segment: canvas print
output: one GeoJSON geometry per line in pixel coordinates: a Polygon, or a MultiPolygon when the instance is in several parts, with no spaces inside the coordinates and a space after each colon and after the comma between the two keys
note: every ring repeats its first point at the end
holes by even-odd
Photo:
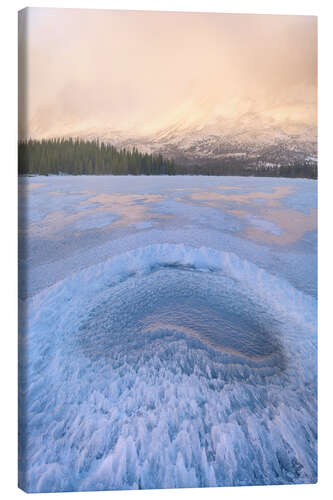
{"type": "Polygon", "coordinates": [[[19,13],[19,404],[19,487],[28,492],[51,492],[316,483],[317,474],[317,19],[309,16],[27,8],[19,13]]]}

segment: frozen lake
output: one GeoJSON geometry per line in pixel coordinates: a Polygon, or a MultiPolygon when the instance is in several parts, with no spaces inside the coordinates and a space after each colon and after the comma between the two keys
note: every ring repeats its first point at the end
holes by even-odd
{"type": "Polygon", "coordinates": [[[19,181],[19,203],[21,346],[21,441],[20,484],[32,492],[109,489],[159,488],[316,482],[317,473],[316,368],[317,256],[317,181],[302,179],[182,176],[127,177],[60,176],[56,177],[22,177],[19,181]]]}

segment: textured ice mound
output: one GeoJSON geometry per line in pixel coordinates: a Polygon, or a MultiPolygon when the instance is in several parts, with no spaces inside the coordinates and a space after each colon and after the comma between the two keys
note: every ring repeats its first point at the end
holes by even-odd
{"type": "Polygon", "coordinates": [[[21,381],[21,402],[25,409],[25,421],[21,423],[23,460],[20,466],[20,484],[27,491],[52,491],[141,488],[158,488],[314,482],[316,477],[316,300],[293,287],[287,282],[230,253],[181,245],[164,244],[149,246],[125,253],[69,277],[29,300],[26,329],[27,343],[20,361],[24,367],[25,379],[21,381]]]}

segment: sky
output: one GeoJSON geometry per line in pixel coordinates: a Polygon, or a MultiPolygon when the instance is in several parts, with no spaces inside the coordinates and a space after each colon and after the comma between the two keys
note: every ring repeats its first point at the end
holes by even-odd
{"type": "Polygon", "coordinates": [[[253,127],[280,126],[291,130],[317,126],[317,18],[312,16],[288,16],[244,14],[183,13],[69,9],[30,8],[25,10],[19,23],[19,45],[22,49],[20,98],[21,110],[20,136],[44,137],[76,135],[89,130],[102,133],[107,130],[130,136],[148,136],[170,128],[199,130],[219,123],[228,128],[234,128],[251,117],[253,127]]]}

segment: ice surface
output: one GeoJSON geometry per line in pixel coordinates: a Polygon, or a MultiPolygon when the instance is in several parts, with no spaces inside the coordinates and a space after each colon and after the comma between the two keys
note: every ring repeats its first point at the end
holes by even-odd
{"type": "Polygon", "coordinates": [[[248,217],[246,217],[250,224],[256,226],[264,232],[269,232],[276,235],[281,235],[282,231],[278,226],[273,223],[259,218],[246,216],[248,217]]]}
{"type": "Polygon", "coordinates": [[[274,203],[270,211],[290,211],[291,217],[316,209],[316,184],[315,180],[191,177],[36,177],[20,179],[22,219],[25,239],[21,244],[20,331],[20,486],[30,492],[300,483],[317,481],[316,424],[316,248],[315,229],[303,233],[292,243],[266,241],[255,233],[249,238],[248,226],[282,239],[284,229],[264,217],[272,193],[274,203]],[[191,198],[191,193],[268,193],[264,203],[251,195],[246,202],[228,199],[213,205],[191,198]],[[286,193],[278,199],[274,198],[278,186],[286,193]]]}

